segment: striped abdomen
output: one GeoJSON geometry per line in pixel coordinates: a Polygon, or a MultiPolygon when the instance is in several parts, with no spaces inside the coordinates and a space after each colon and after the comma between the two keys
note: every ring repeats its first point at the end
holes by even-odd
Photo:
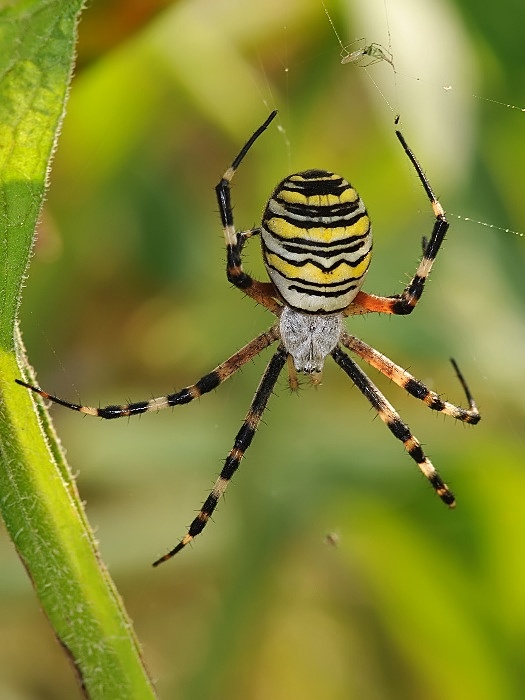
{"type": "Polygon", "coordinates": [[[354,188],[343,178],[331,172],[320,170],[309,170],[289,176],[278,185],[267,204],[262,221],[262,246],[265,265],[272,281],[288,305],[305,313],[335,313],[345,308],[357,294],[362,284],[370,262],[372,249],[371,225],[365,206],[354,188]]]}

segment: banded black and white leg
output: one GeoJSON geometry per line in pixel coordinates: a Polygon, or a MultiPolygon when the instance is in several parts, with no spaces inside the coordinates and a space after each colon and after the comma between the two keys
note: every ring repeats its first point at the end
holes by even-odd
{"type": "Polygon", "coordinates": [[[121,405],[111,405],[97,408],[71,402],[60,398],[24,381],[16,379],[16,383],[29,389],[43,398],[52,402],[82,413],[107,419],[112,419],[132,416],[176,406],[186,404],[218,387],[244,365],[279,338],[278,328],[275,326],[261,334],[197,382],[174,393],[144,401],[121,405]]]}
{"type": "Polygon", "coordinates": [[[152,566],[157,566],[177,554],[199,534],[200,534],[208,522],[234,474],[237,470],[244,455],[251,443],[281,371],[286,362],[287,352],[281,344],[270,361],[261,380],[244,421],[234,440],[234,444],[227,457],[223,468],[213,488],[198,514],[191,524],[186,535],[174,548],[154,562],[152,566]]]}
{"type": "Polygon", "coordinates": [[[387,357],[358,338],[345,332],[341,336],[340,341],[345,347],[355,353],[371,366],[376,369],[414,397],[422,401],[431,409],[452,417],[463,422],[474,425],[478,423],[481,418],[477,407],[466,382],[455,361],[451,360],[456,374],[461,384],[470,407],[466,409],[442,399],[438,394],[432,391],[422,382],[387,357]]]}
{"type": "Polygon", "coordinates": [[[242,148],[215,188],[221,219],[226,248],[227,261],[226,270],[228,280],[242,291],[276,315],[280,314],[283,306],[276,300],[277,295],[274,285],[268,282],[261,282],[254,279],[244,271],[242,263],[241,253],[247,238],[260,232],[260,228],[255,228],[248,231],[237,232],[235,228],[231,200],[231,182],[238,167],[254,143],[267,128],[277,115],[277,111],[273,111],[261,126],[255,131],[242,148]]]}
{"type": "Polygon", "coordinates": [[[400,131],[396,130],[396,135],[413,166],[431,204],[435,218],[432,233],[429,240],[423,239],[423,254],[415,274],[401,294],[386,297],[370,294],[360,291],[354,300],[343,313],[347,315],[372,312],[378,312],[399,315],[410,314],[417,304],[423,293],[425,285],[436,257],[442,244],[449,226],[444,210],[434,193],[427,178],[415,156],[400,131]]]}
{"type": "Polygon", "coordinates": [[[396,438],[402,442],[409,455],[417,464],[422,473],[428,480],[437,494],[445,504],[451,508],[455,507],[455,497],[438,473],[432,463],[425,454],[418,440],[411,432],[409,427],[403,422],[395,409],[361,369],[340,347],[336,347],[331,354],[336,363],[340,366],[370,403],[385,424],[396,438]]]}

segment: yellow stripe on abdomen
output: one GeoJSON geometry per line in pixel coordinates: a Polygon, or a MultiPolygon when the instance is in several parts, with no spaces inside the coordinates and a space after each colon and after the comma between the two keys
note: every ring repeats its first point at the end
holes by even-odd
{"type": "Polygon", "coordinates": [[[268,230],[282,238],[303,238],[307,240],[327,243],[347,239],[351,236],[361,236],[367,233],[370,227],[370,222],[367,215],[363,215],[353,224],[349,226],[306,228],[300,225],[299,221],[291,223],[291,221],[279,216],[275,216],[267,220],[268,230]]]}
{"type": "Polygon", "coordinates": [[[347,307],[360,289],[370,263],[372,247],[371,225],[364,205],[355,189],[343,178],[327,171],[311,170],[290,176],[281,182],[268,202],[264,213],[261,230],[263,254],[268,273],[277,289],[287,304],[296,309],[310,313],[334,313],[347,307]]]}
{"type": "Polygon", "coordinates": [[[300,281],[310,285],[328,286],[338,284],[342,284],[352,279],[358,280],[363,277],[369,267],[371,254],[366,255],[360,263],[354,266],[344,262],[339,263],[334,269],[328,270],[324,270],[316,265],[309,263],[302,265],[295,265],[282,259],[278,256],[273,254],[268,254],[265,258],[266,264],[289,280],[295,282],[300,281]]]}

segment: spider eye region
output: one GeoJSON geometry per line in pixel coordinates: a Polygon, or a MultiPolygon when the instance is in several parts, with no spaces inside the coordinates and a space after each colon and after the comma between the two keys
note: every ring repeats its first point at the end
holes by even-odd
{"type": "Polygon", "coordinates": [[[292,357],[296,371],[309,374],[322,372],[325,359],[337,345],[343,330],[343,314],[319,315],[305,314],[285,306],[280,317],[280,331],[281,339],[286,350],[292,357]]]}

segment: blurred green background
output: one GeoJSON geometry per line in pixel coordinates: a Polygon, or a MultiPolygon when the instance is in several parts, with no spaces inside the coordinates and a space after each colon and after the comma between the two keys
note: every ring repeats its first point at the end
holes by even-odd
{"type": "MultiPolygon", "coordinates": [[[[415,269],[421,236],[432,231],[431,209],[392,131],[395,113],[453,223],[422,302],[411,318],[351,318],[349,328],[454,402],[465,402],[447,358],[456,357],[481,408],[483,420],[475,429],[444,419],[370,371],[421,441],[457,497],[458,509],[448,513],[404,452],[333,362],[327,363],[323,386],[291,395],[283,375],[258,434],[214,519],[193,547],[155,571],[149,564],[178,540],[206,496],[242,420],[269,355],[265,353],[217,391],[186,407],[129,421],[102,422],[54,407],[53,415],[106,561],[128,608],[162,698],[252,699],[445,698],[506,699],[523,697],[525,685],[524,437],[525,387],[523,368],[525,238],[503,230],[525,231],[522,167],[525,145],[525,67],[522,31],[525,10],[516,2],[408,0],[266,0],[92,1],[81,22],[78,67],[50,179],[50,188],[24,296],[21,323],[30,358],[45,389],[94,405],[144,399],[190,384],[272,323],[270,316],[230,288],[224,276],[224,251],[213,187],[246,138],[274,107],[280,119],[259,141],[236,176],[233,194],[237,227],[255,226],[272,188],[285,174],[312,166],[335,170],[353,182],[367,203],[375,227],[375,256],[364,290],[380,294],[398,292],[415,269]],[[372,41],[391,47],[395,65],[340,65],[340,47],[324,8],[350,52],[372,41]],[[457,214],[497,225],[495,229],[455,218],[457,214]]],[[[80,697],[72,671],[40,611],[21,564],[5,534],[0,541],[0,697],[14,700],[80,697]]],[[[246,246],[246,268],[263,278],[257,240],[246,246]]]]}

